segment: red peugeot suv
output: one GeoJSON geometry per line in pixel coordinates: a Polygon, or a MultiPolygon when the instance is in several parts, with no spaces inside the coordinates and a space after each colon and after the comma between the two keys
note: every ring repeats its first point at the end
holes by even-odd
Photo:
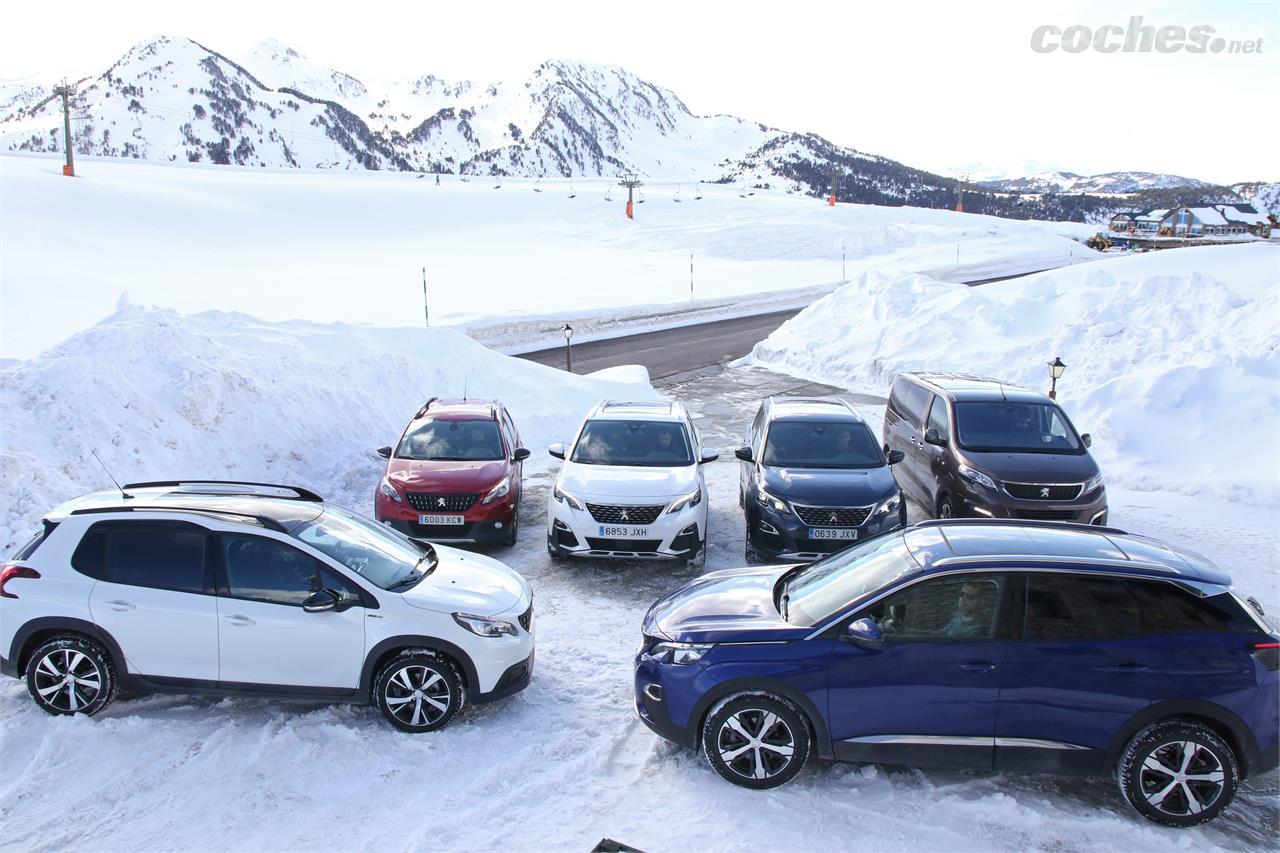
{"type": "Polygon", "coordinates": [[[522,463],[531,453],[521,445],[518,432],[506,408],[499,402],[431,399],[420,408],[406,428],[395,449],[385,445],[376,452],[388,460],[386,472],[375,494],[375,518],[416,539],[463,544],[499,543],[514,546],[517,534],[519,501],[522,489],[522,463]]]}

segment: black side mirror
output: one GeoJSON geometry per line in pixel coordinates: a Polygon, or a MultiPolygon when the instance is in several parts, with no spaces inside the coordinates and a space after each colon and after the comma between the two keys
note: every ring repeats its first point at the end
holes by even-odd
{"type": "Polygon", "coordinates": [[[515,450],[512,459],[513,462],[520,462],[530,457],[531,453],[527,448],[520,447],[515,450]]]}
{"type": "Polygon", "coordinates": [[[1092,444],[1092,439],[1091,434],[1086,433],[1081,435],[1081,440],[1085,448],[1091,448],[1092,444]]]}
{"type": "Polygon", "coordinates": [[[887,455],[887,463],[890,465],[894,465],[903,461],[905,457],[905,453],[900,450],[888,450],[887,455]]]}
{"type": "Polygon", "coordinates": [[[556,443],[549,445],[548,452],[550,456],[563,460],[565,459],[566,451],[565,446],[561,443],[556,443]]]}
{"type": "Polygon", "coordinates": [[[841,635],[841,639],[863,649],[871,651],[878,651],[883,647],[884,637],[880,628],[872,618],[861,618],[850,623],[841,635]]]}
{"type": "Polygon", "coordinates": [[[733,452],[736,458],[742,461],[749,462],[753,462],[753,456],[751,448],[746,446],[737,449],[733,452]]]}
{"type": "Polygon", "coordinates": [[[305,612],[312,613],[334,610],[338,604],[339,598],[337,594],[331,590],[323,589],[311,594],[303,603],[303,608],[305,612]]]}
{"type": "Polygon", "coordinates": [[[942,438],[936,428],[931,428],[926,431],[925,438],[925,442],[928,444],[942,447],[946,447],[948,443],[946,439],[942,438]]]}
{"type": "Polygon", "coordinates": [[[380,457],[390,459],[392,452],[392,448],[389,446],[382,446],[378,448],[377,447],[376,452],[380,457]]]}

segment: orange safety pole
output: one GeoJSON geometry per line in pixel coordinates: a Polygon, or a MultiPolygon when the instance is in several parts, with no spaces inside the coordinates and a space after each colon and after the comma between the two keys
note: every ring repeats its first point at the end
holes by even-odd
{"type": "Polygon", "coordinates": [[[830,194],[828,198],[828,202],[829,206],[836,206],[836,199],[834,194],[830,194]]]}
{"type": "Polygon", "coordinates": [[[626,206],[626,215],[628,219],[634,219],[633,210],[633,203],[631,199],[628,199],[626,206]]]}

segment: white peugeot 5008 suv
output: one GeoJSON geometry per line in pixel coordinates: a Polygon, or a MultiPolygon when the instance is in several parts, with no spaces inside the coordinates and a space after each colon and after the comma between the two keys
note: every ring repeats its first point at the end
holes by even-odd
{"type": "Polygon", "coordinates": [[[483,702],[516,693],[529,683],[533,666],[532,591],[522,577],[495,559],[414,541],[388,527],[324,502],[317,494],[295,487],[217,480],[134,484],[73,499],[47,514],[36,536],[0,569],[0,673],[25,679],[34,702],[53,714],[95,714],[112,701],[116,691],[197,693],[376,704],[388,721],[403,731],[424,732],[444,727],[466,702],[483,702]]]}
{"type": "Polygon", "coordinates": [[[680,403],[605,401],[593,408],[580,427],[568,452],[561,443],[550,446],[550,455],[565,460],[548,503],[548,551],[554,559],[566,556],[671,559],[697,563],[705,558],[708,510],[707,493],[702,465],[719,458],[715,449],[701,447],[687,411],[680,403]]]}

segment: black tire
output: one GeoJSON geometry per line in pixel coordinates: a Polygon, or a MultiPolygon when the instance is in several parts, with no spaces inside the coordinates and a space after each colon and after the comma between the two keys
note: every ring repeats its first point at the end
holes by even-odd
{"type": "Polygon", "coordinates": [[[372,699],[388,722],[400,730],[413,733],[431,732],[445,727],[465,704],[465,692],[457,672],[450,663],[430,650],[414,649],[402,652],[384,665],[375,679],[372,699]]]}
{"type": "Polygon", "coordinates": [[[1237,759],[1233,750],[1216,732],[1203,724],[1180,720],[1169,720],[1151,724],[1140,731],[1129,741],[1118,762],[1116,773],[1121,793],[1128,804],[1149,820],[1170,827],[1190,827],[1212,820],[1228,806],[1234,797],[1239,777],[1237,759]]]}
{"type": "Polygon", "coordinates": [[[568,558],[566,555],[558,546],[554,545],[550,537],[548,537],[547,544],[547,551],[552,561],[561,562],[568,558]]]}
{"type": "Polygon", "coordinates": [[[699,571],[705,567],[706,557],[706,542],[704,539],[699,545],[697,551],[694,555],[687,557],[683,560],[684,565],[699,571]]]}
{"type": "Polygon", "coordinates": [[[743,693],[721,702],[709,712],[703,727],[701,739],[703,753],[713,769],[729,782],[750,789],[769,789],[779,787],[794,778],[808,761],[811,741],[808,721],[796,707],[781,697],[762,693],[743,693]]]}
{"type": "Polygon", "coordinates": [[[97,642],[81,635],[63,635],[45,642],[34,650],[28,660],[25,674],[29,693],[38,706],[48,713],[58,715],[83,714],[89,716],[97,714],[114,700],[117,690],[116,670],[109,653],[97,642]]]}
{"type": "Polygon", "coordinates": [[[519,516],[517,511],[513,517],[511,523],[501,539],[501,543],[507,547],[512,547],[516,545],[518,537],[518,526],[519,516]]]}
{"type": "Polygon", "coordinates": [[[956,509],[954,502],[948,494],[943,493],[939,496],[935,512],[935,517],[941,519],[947,519],[960,517],[956,509]]]}
{"type": "Polygon", "coordinates": [[[748,531],[745,538],[744,554],[744,558],[747,565],[754,565],[760,563],[761,561],[758,551],[751,538],[750,532],[748,531]]]}

